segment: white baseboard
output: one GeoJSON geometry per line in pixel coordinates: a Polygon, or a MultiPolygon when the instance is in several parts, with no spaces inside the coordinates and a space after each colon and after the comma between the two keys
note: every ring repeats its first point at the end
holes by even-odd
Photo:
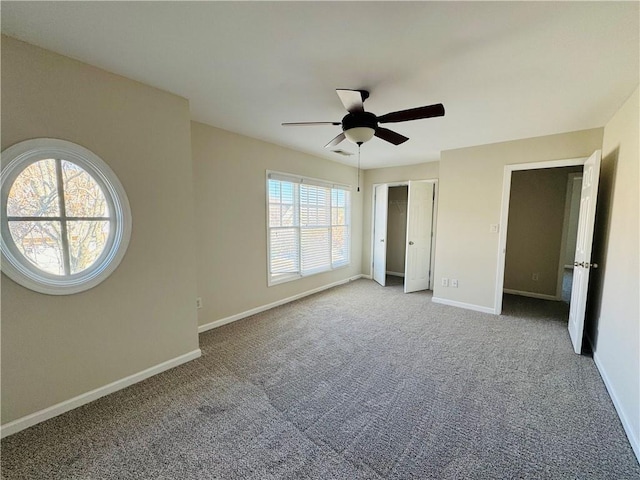
{"type": "Polygon", "coordinates": [[[387,276],[388,275],[400,277],[404,277],[405,275],[404,273],[398,272],[386,271],[387,276]]]}
{"type": "Polygon", "coordinates": [[[587,337],[593,352],[593,359],[607,390],[622,424],[628,439],[639,463],[640,463],[640,440],[636,437],[632,428],[631,423],[622,408],[617,396],[604,367],[594,349],[590,338],[587,337]]]}
{"type": "Polygon", "coordinates": [[[198,326],[198,334],[224,325],[265,311],[305,297],[361,278],[367,278],[366,276],[359,274],[346,279],[334,282],[296,295],[261,306],[227,317],[202,325],[198,326]]]}
{"type": "Polygon", "coordinates": [[[523,296],[532,298],[548,300],[557,301],[562,301],[561,297],[558,297],[554,295],[542,294],[531,292],[522,291],[509,289],[503,289],[503,292],[509,294],[523,296]]]}
{"type": "Polygon", "coordinates": [[[456,301],[442,298],[438,297],[432,297],[432,302],[466,309],[485,313],[496,314],[496,312],[494,308],[487,307],[456,301]]]}
{"type": "Polygon", "coordinates": [[[122,389],[160,373],[197,358],[201,356],[201,350],[197,349],[187,353],[116,381],[39,411],[10,422],[0,427],[0,439],[52,418],[114,392],[122,389]]]}
{"type": "Polygon", "coordinates": [[[372,275],[369,275],[363,274],[362,273],[361,278],[365,279],[372,280],[372,275]]]}

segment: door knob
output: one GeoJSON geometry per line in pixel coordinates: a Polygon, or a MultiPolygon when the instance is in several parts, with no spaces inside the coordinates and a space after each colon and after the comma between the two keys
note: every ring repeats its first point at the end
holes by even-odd
{"type": "Polygon", "coordinates": [[[596,263],[582,262],[574,262],[574,266],[578,267],[579,266],[585,268],[592,268],[596,269],[600,266],[596,263]]]}
{"type": "Polygon", "coordinates": [[[380,242],[384,242],[384,239],[380,239],[380,242]]]}
{"type": "Polygon", "coordinates": [[[414,242],[413,241],[409,241],[409,245],[414,245],[414,242]]]}

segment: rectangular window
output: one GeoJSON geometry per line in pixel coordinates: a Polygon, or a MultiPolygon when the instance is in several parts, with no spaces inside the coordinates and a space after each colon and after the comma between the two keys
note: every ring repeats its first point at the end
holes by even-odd
{"type": "Polygon", "coordinates": [[[271,172],[267,172],[268,236],[268,284],[271,285],[345,266],[350,263],[350,187],[297,176],[271,172]]]}

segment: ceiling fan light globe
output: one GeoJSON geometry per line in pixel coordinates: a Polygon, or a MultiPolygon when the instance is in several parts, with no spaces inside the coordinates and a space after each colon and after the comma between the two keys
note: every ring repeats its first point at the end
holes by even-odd
{"type": "Polygon", "coordinates": [[[358,144],[365,143],[373,138],[375,131],[373,128],[367,127],[355,127],[344,131],[346,138],[353,143],[358,144]]]}

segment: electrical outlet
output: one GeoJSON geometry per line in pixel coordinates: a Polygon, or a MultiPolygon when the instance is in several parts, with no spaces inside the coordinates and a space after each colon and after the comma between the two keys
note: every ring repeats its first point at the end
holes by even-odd
{"type": "Polygon", "coordinates": [[[445,278],[443,277],[441,282],[443,287],[448,287],[449,283],[449,282],[448,278],[445,278]]]}
{"type": "Polygon", "coordinates": [[[532,276],[532,280],[534,281],[538,281],[539,279],[539,274],[537,273],[533,273],[532,276]]]}
{"type": "Polygon", "coordinates": [[[196,307],[197,309],[201,309],[203,306],[202,299],[201,297],[197,297],[196,300],[196,307]]]}
{"type": "Polygon", "coordinates": [[[456,288],[458,287],[458,280],[456,279],[452,279],[451,282],[451,287],[456,288]]]}
{"type": "Polygon", "coordinates": [[[490,233],[498,233],[499,229],[499,224],[490,224],[490,230],[489,228],[490,233]]]}

